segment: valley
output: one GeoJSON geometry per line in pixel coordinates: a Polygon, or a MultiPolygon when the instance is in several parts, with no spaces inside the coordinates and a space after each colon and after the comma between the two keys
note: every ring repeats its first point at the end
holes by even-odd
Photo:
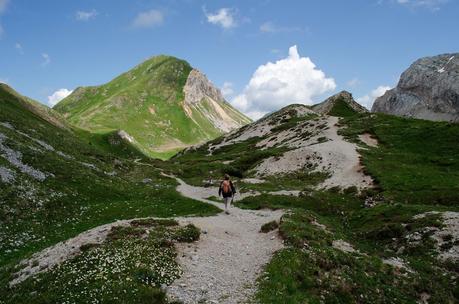
{"type": "Polygon", "coordinates": [[[459,183],[459,125],[449,122],[430,121],[370,112],[355,102],[351,94],[343,90],[315,106],[292,104],[253,122],[229,105],[203,74],[183,61],[167,55],[150,59],[105,85],[78,89],[51,109],[21,95],[5,84],[0,85],[0,284],[0,303],[359,303],[455,303],[459,297],[458,277],[459,245],[458,217],[459,183]],[[230,175],[238,191],[229,214],[223,214],[217,186],[225,173],[230,175]]]}

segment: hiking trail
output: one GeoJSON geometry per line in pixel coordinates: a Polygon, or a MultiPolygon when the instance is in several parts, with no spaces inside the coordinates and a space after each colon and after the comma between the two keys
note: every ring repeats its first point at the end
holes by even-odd
{"type": "MultiPolygon", "coordinates": [[[[273,220],[279,220],[284,212],[280,210],[276,211],[262,210],[257,211],[240,209],[232,207],[229,215],[222,213],[212,217],[177,218],[181,224],[191,223],[201,229],[202,233],[199,241],[189,244],[177,244],[178,254],[178,261],[183,269],[183,275],[166,289],[169,297],[186,303],[247,303],[255,291],[257,278],[271,258],[274,252],[282,248],[283,244],[276,231],[265,233],[259,232],[262,225],[273,220]]],[[[176,189],[184,196],[222,208],[223,204],[208,200],[207,198],[218,194],[216,187],[208,188],[191,186],[176,177],[180,184],[176,189]]]]}

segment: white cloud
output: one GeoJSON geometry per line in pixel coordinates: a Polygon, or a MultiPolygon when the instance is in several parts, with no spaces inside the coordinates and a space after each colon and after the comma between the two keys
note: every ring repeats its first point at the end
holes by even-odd
{"type": "Polygon", "coordinates": [[[221,26],[222,28],[227,29],[233,28],[237,26],[237,22],[235,16],[236,13],[234,9],[226,8],[222,8],[217,11],[218,12],[212,13],[207,13],[204,8],[204,12],[206,16],[208,22],[212,24],[221,26]]]}
{"type": "Polygon", "coordinates": [[[442,5],[446,4],[450,0],[396,0],[397,3],[403,5],[407,6],[411,8],[426,8],[435,11],[439,10],[442,5]]]}
{"type": "Polygon", "coordinates": [[[264,22],[260,27],[260,31],[264,33],[274,33],[289,32],[302,31],[302,29],[298,27],[288,27],[275,25],[274,23],[270,22],[264,22]]]}
{"type": "Polygon", "coordinates": [[[48,96],[48,102],[47,102],[50,107],[52,107],[58,103],[60,101],[72,93],[73,91],[63,88],[54,92],[52,95],[48,96]]]}
{"type": "Polygon", "coordinates": [[[15,43],[15,48],[20,54],[24,54],[24,51],[22,45],[19,43],[15,43]]]}
{"type": "Polygon", "coordinates": [[[269,62],[267,64],[259,66],[246,86],[243,92],[234,98],[231,102],[237,108],[253,118],[256,119],[272,111],[277,110],[282,107],[293,103],[312,104],[313,102],[312,98],[335,89],[336,85],[333,78],[327,78],[324,72],[316,68],[315,64],[307,57],[300,57],[296,46],[289,47],[289,53],[288,57],[277,61],[275,63],[269,62]]]}
{"type": "Polygon", "coordinates": [[[42,53],[41,55],[43,59],[42,63],[41,64],[43,67],[48,65],[51,61],[51,60],[50,56],[46,53],[42,53]]]}
{"type": "MultiPolygon", "coordinates": [[[[0,15],[4,13],[6,9],[9,2],[9,0],[0,0],[0,15]]],[[[4,33],[4,29],[2,25],[0,23],[0,40],[1,38],[2,37],[4,33]]]]}
{"type": "Polygon", "coordinates": [[[9,2],[9,0],[0,0],[0,14],[4,12],[5,12],[6,9],[9,2]]]}
{"type": "Polygon", "coordinates": [[[76,20],[81,21],[88,21],[91,19],[95,19],[98,14],[98,12],[94,9],[90,10],[92,11],[77,11],[75,14],[75,16],[76,20]]]}
{"type": "Polygon", "coordinates": [[[0,83],[5,84],[9,84],[9,83],[8,79],[0,78],[0,83]]]}
{"type": "Polygon", "coordinates": [[[346,83],[347,86],[350,87],[354,87],[360,84],[360,80],[359,79],[355,77],[356,78],[353,78],[346,83]]]}
{"type": "Polygon", "coordinates": [[[386,91],[391,89],[391,87],[382,85],[380,86],[379,86],[368,94],[364,96],[357,98],[356,101],[365,107],[370,110],[376,98],[377,98],[383,95],[386,91]]]}
{"type": "Polygon", "coordinates": [[[153,27],[161,25],[164,21],[164,16],[162,12],[158,10],[151,10],[139,13],[135,18],[132,23],[132,27],[137,28],[153,28],[153,27]]]}
{"type": "Polygon", "coordinates": [[[233,85],[231,82],[224,82],[224,83],[221,90],[222,94],[225,98],[228,98],[232,96],[234,92],[233,85]]]}

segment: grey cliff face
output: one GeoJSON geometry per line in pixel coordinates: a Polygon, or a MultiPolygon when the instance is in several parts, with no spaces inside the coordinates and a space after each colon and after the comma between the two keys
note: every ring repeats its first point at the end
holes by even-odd
{"type": "Polygon", "coordinates": [[[215,101],[220,102],[225,102],[225,101],[219,89],[214,86],[207,78],[204,74],[194,68],[190,73],[184,88],[185,98],[185,104],[195,104],[200,102],[204,98],[210,98],[215,101]]]}
{"type": "Polygon", "coordinates": [[[377,98],[372,108],[372,112],[379,112],[403,116],[439,121],[446,121],[459,122],[459,53],[454,53],[422,58],[413,63],[401,76],[397,87],[388,91],[382,96],[377,98]]]}

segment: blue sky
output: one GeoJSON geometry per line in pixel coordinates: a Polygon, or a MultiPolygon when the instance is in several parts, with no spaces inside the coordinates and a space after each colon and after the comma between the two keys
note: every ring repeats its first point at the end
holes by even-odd
{"type": "Polygon", "coordinates": [[[142,0],[87,0],[73,1],[51,0],[0,0],[0,80],[9,84],[21,93],[44,103],[49,103],[49,96],[58,91],[50,101],[55,102],[58,96],[79,86],[103,84],[152,55],[169,54],[185,59],[202,71],[219,87],[223,87],[227,99],[241,109],[255,117],[292,102],[314,103],[342,89],[350,90],[363,104],[370,105],[373,97],[396,85],[399,75],[415,60],[420,57],[459,51],[459,4],[457,0],[358,0],[285,1],[266,0],[224,1],[174,0],[164,1],[142,0]]]}

